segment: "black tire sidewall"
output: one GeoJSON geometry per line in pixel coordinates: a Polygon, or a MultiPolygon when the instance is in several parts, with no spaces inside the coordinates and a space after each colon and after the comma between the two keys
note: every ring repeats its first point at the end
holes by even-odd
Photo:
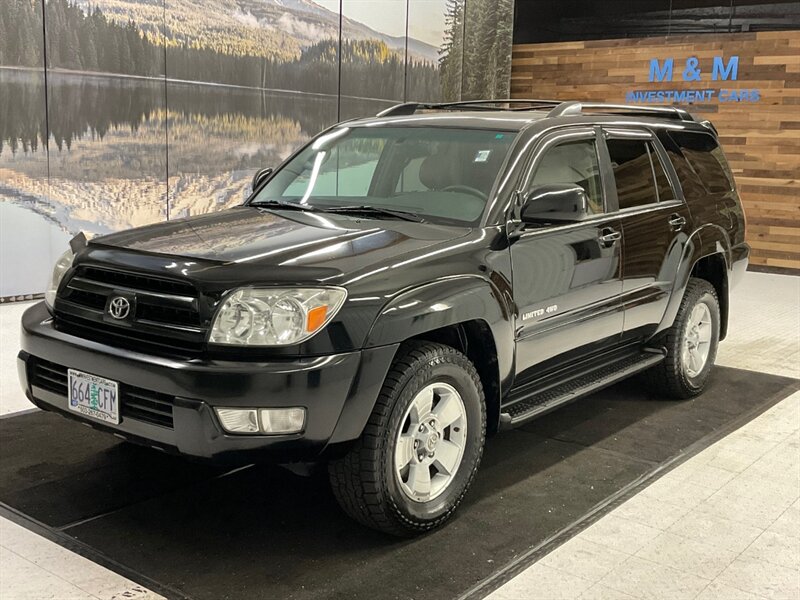
{"type": "MultiPolygon", "coordinates": [[[[398,517],[409,525],[428,525],[448,516],[460,501],[471,481],[482,455],[485,432],[485,413],[481,391],[468,370],[450,357],[438,356],[417,365],[418,369],[412,372],[402,389],[390,415],[387,425],[385,450],[382,454],[382,470],[392,508],[398,517]],[[438,381],[453,386],[461,396],[467,416],[467,440],[462,459],[454,479],[443,493],[429,502],[416,502],[409,498],[399,486],[394,470],[394,459],[395,441],[403,422],[406,411],[415,395],[424,387],[438,381]]],[[[468,359],[461,357],[464,362],[468,359]]]]}
{"type": "Polygon", "coordinates": [[[711,291],[700,288],[696,298],[687,305],[680,324],[681,328],[677,347],[674,349],[678,358],[679,374],[683,385],[690,391],[695,393],[703,389],[705,385],[715,361],[718,347],[720,327],[720,314],[719,305],[716,295],[711,291]],[[712,327],[711,347],[705,364],[702,370],[694,377],[689,376],[682,359],[682,350],[685,343],[686,333],[686,322],[690,317],[693,310],[700,303],[704,303],[708,308],[711,315],[712,327]]]}

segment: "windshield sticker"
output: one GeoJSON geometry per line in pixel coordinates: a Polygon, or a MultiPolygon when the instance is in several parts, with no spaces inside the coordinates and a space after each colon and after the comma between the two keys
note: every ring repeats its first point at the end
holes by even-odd
{"type": "Polygon", "coordinates": [[[475,163],[482,162],[487,162],[491,153],[491,150],[479,150],[476,155],[474,161],[475,163]]]}

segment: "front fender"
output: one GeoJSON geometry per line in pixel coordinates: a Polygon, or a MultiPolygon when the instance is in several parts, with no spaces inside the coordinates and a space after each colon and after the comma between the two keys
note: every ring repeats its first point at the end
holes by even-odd
{"type": "MultiPolygon", "coordinates": [[[[444,278],[408,289],[396,295],[384,305],[370,327],[362,352],[364,359],[351,392],[353,400],[346,403],[330,441],[331,446],[359,438],[374,407],[375,400],[400,343],[416,336],[451,325],[480,320],[489,327],[498,356],[498,380],[501,391],[509,382],[513,367],[513,338],[512,315],[508,303],[509,296],[485,279],[475,274],[444,278]]],[[[499,410],[499,401],[495,408],[499,410]]]]}
{"type": "Polygon", "coordinates": [[[432,330],[472,320],[482,320],[488,324],[498,342],[505,338],[513,340],[512,312],[507,299],[496,286],[478,275],[466,275],[445,278],[420,285],[398,294],[383,307],[373,323],[367,336],[365,347],[380,346],[400,342],[432,330]]]}
{"type": "Polygon", "coordinates": [[[471,321],[482,321],[489,327],[497,353],[498,379],[501,389],[505,389],[513,374],[514,354],[513,314],[510,291],[503,289],[494,282],[478,275],[465,275],[439,279],[404,291],[391,299],[381,310],[371,327],[364,348],[395,344],[434,330],[471,321]]]}

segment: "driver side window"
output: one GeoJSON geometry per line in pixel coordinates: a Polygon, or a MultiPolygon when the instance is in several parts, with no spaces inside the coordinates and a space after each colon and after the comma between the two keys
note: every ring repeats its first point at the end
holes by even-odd
{"type": "Polygon", "coordinates": [[[598,156],[595,141],[588,139],[561,143],[547,150],[539,162],[528,190],[530,192],[543,185],[558,184],[575,184],[584,189],[588,198],[590,214],[600,214],[604,212],[602,186],[598,156]]]}

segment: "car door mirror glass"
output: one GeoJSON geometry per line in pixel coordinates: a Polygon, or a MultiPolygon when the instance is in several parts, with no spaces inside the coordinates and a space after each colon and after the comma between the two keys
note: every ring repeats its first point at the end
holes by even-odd
{"type": "Polygon", "coordinates": [[[270,167],[260,169],[254,174],[251,187],[254,192],[261,184],[264,180],[272,174],[274,169],[270,167]]]}
{"type": "Polygon", "coordinates": [[[520,214],[521,220],[526,223],[566,222],[576,222],[587,218],[591,213],[588,196],[585,190],[579,185],[571,183],[563,184],[548,184],[535,187],[526,195],[520,214]]]}

